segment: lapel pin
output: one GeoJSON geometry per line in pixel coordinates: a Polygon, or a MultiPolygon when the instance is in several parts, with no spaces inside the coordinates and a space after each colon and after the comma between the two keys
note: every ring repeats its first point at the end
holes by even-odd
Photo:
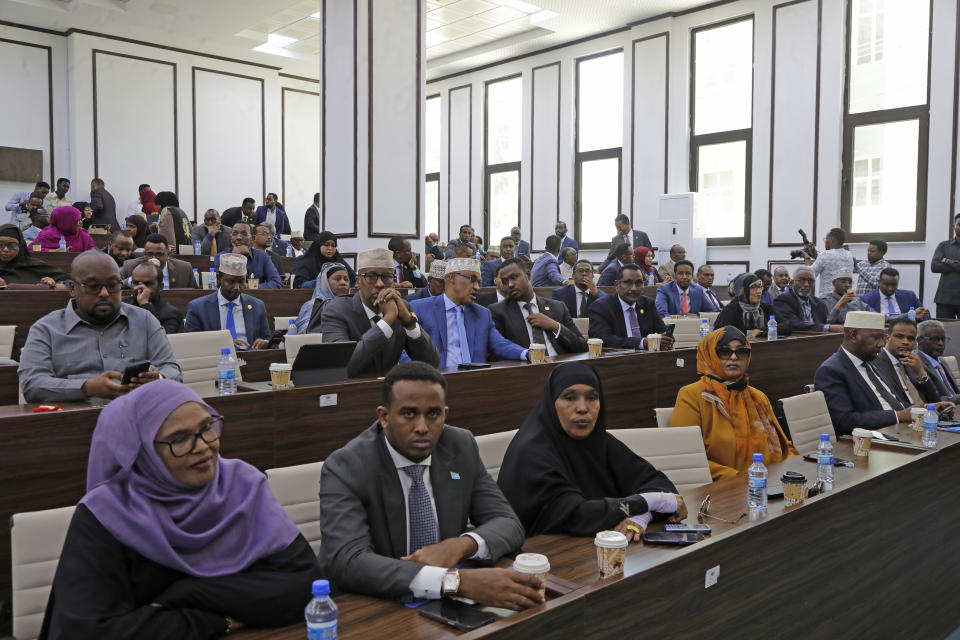
{"type": "Polygon", "coordinates": [[[453,480],[458,480],[461,478],[460,477],[459,473],[452,471],[451,470],[450,475],[453,480]]]}
{"type": "Polygon", "coordinates": [[[544,309],[545,310],[547,311],[551,309],[550,308],[549,306],[545,306],[544,309]]]}
{"type": "Polygon", "coordinates": [[[248,310],[252,310],[252,305],[248,304],[247,306],[248,310]]]}
{"type": "Polygon", "coordinates": [[[641,316],[642,315],[645,313],[645,309],[641,309],[640,312],[641,316]]]}

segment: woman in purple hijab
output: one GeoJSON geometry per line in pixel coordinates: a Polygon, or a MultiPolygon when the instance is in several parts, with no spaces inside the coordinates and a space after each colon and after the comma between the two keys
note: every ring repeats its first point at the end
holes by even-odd
{"type": "Polygon", "coordinates": [[[274,627],[302,621],[303,609],[311,597],[311,582],[319,576],[315,554],[273,496],[262,472],[240,460],[219,457],[223,419],[192,390],[175,381],[157,380],[111,402],[102,411],[93,434],[87,472],[87,493],[78,505],[68,531],[50,595],[40,638],[101,639],[214,638],[243,626],[274,627]]]}

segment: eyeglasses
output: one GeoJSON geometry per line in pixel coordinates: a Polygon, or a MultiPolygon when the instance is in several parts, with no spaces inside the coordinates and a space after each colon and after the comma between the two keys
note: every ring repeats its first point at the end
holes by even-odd
{"type": "Polygon", "coordinates": [[[395,275],[391,273],[386,273],[368,272],[370,273],[360,274],[360,277],[364,279],[367,284],[375,286],[378,280],[382,280],[385,285],[393,284],[395,280],[395,275]]]}
{"type": "Polygon", "coordinates": [[[75,280],[74,281],[83,292],[93,294],[99,294],[102,289],[106,289],[108,293],[115,293],[121,290],[122,286],[122,282],[118,280],[111,281],[107,283],[81,283],[75,280]]]}
{"type": "Polygon", "coordinates": [[[625,279],[619,281],[620,284],[629,289],[635,287],[642,287],[646,285],[645,281],[640,279],[636,280],[625,279]]]}
{"type": "Polygon", "coordinates": [[[185,433],[181,432],[176,434],[168,441],[154,441],[154,444],[166,444],[170,449],[172,456],[177,457],[182,457],[188,455],[196,448],[197,440],[201,439],[206,443],[212,443],[218,440],[222,431],[223,423],[223,417],[218,415],[213,415],[210,420],[203,425],[197,433],[185,433]]]}
{"type": "Polygon", "coordinates": [[[457,272],[454,272],[454,274],[465,279],[469,280],[473,284],[477,284],[480,280],[479,276],[474,275],[468,275],[457,272]]]}
{"type": "Polygon", "coordinates": [[[8,250],[10,251],[19,249],[19,242],[15,241],[10,242],[0,242],[0,250],[8,250]]]}
{"type": "Polygon", "coordinates": [[[722,359],[729,359],[734,354],[736,354],[738,358],[743,359],[750,357],[752,349],[748,347],[740,347],[733,349],[727,346],[717,346],[716,351],[717,355],[722,359]]]}
{"type": "Polygon", "coordinates": [[[732,520],[723,518],[709,514],[711,503],[711,496],[708,494],[701,503],[698,510],[698,521],[702,523],[704,519],[708,517],[730,524],[736,524],[741,519],[746,516],[746,513],[742,513],[737,518],[732,520]]]}
{"type": "Polygon", "coordinates": [[[579,275],[593,275],[593,271],[588,269],[578,269],[573,272],[579,275]]]}

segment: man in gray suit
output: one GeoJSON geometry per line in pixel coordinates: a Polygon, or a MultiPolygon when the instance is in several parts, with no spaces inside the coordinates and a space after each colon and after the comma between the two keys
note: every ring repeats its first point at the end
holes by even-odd
{"type": "Polygon", "coordinates": [[[221,251],[232,245],[231,237],[232,227],[222,224],[219,212],[215,209],[208,209],[204,215],[203,225],[195,225],[191,232],[191,239],[193,243],[201,241],[201,254],[215,256],[221,251]]]}
{"type": "Polygon", "coordinates": [[[410,306],[393,287],[395,282],[393,252],[386,249],[373,249],[358,254],[358,292],[352,296],[339,297],[328,300],[322,308],[321,329],[325,342],[357,342],[357,346],[348,364],[347,371],[349,378],[364,375],[382,375],[397,363],[404,349],[412,360],[419,360],[434,366],[440,365],[441,357],[426,331],[422,330],[416,315],[412,313],[410,306]]]}
{"type": "Polygon", "coordinates": [[[611,262],[614,256],[614,251],[618,245],[625,244],[630,247],[631,251],[639,246],[645,246],[652,250],[652,245],[648,236],[645,232],[637,230],[631,230],[631,221],[626,215],[620,214],[615,219],[615,226],[618,234],[612,238],[607,257],[600,269],[601,273],[606,266],[611,262]]]}
{"type": "Polygon", "coordinates": [[[320,517],[323,543],[318,556],[323,571],[341,590],[388,598],[437,598],[455,595],[469,597],[483,604],[519,610],[542,603],[539,578],[507,569],[479,568],[460,572],[452,567],[465,558],[490,563],[520,548],[524,540],[523,527],[503,494],[486,470],[471,432],[447,425],[446,381],[434,368],[422,363],[401,363],[384,378],[377,422],[332,455],[323,464],[320,488],[320,517]],[[467,532],[468,521],[475,527],[467,532]]]}

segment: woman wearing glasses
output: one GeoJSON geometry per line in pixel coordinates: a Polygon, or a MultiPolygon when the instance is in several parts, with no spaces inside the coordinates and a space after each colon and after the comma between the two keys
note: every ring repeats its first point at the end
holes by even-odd
{"type": "Polygon", "coordinates": [[[312,549],[276,501],[263,474],[243,461],[219,457],[222,419],[186,385],[160,379],[110,403],[101,413],[92,439],[87,476],[87,493],[78,505],[68,531],[50,595],[40,638],[140,638],[213,638],[242,626],[271,627],[300,621],[318,570],[312,549]]]}
{"type": "MultiPolygon", "coordinates": [[[[734,286],[737,295],[721,310],[715,321],[714,328],[732,326],[752,339],[761,336],[766,336],[767,327],[770,317],[774,315],[773,305],[760,301],[763,294],[763,284],[762,279],[751,272],[738,277],[734,286]]],[[[789,322],[779,322],[778,327],[778,335],[782,337],[790,335],[791,329],[789,322]]]]}
{"type": "Polygon", "coordinates": [[[747,371],[752,351],[745,335],[736,327],[726,326],[708,334],[700,340],[697,349],[697,368],[701,379],[680,389],[670,423],[671,427],[699,425],[702,432],[711,474],[714,481],[746,471],[752,462],[752,454],[761,452],[767,465],[798,454],[779,425],[766,394],[748,385],[747,371]]]}

